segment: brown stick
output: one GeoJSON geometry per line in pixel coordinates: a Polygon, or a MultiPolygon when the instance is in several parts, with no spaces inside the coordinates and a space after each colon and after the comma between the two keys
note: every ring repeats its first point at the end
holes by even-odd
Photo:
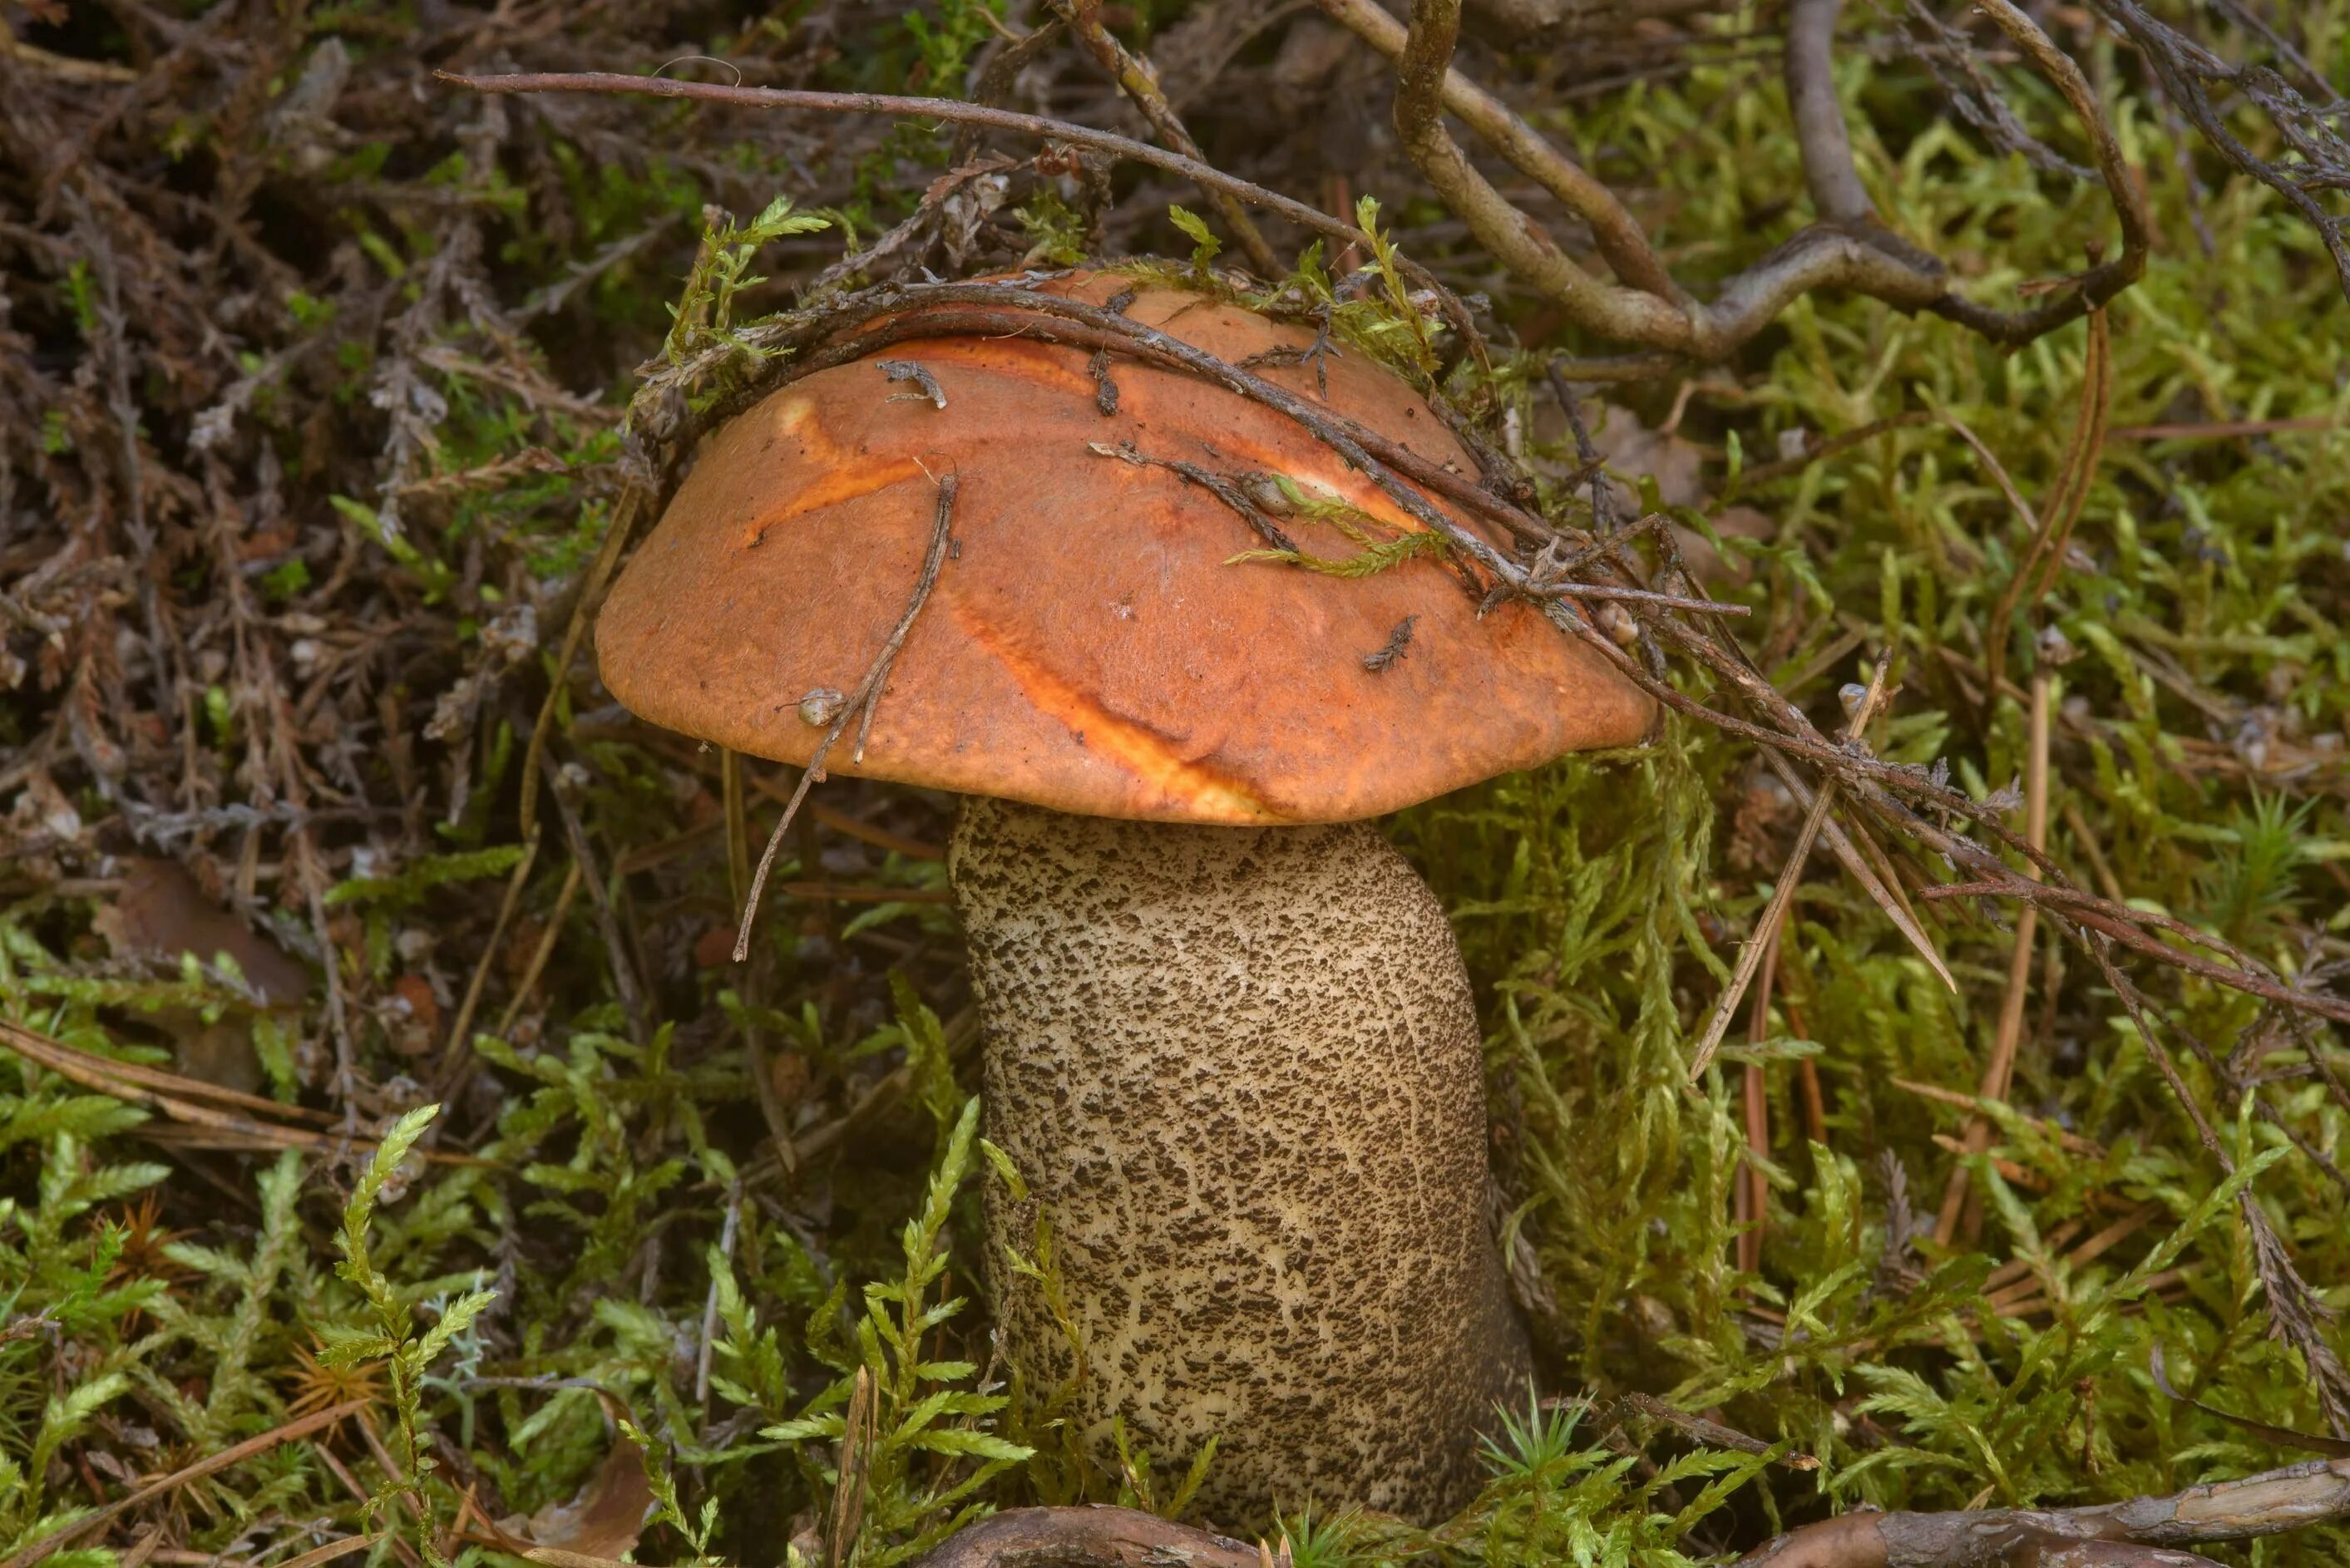
{"type": "Polygon", "coordinates": [[[2203,422],[2188,422],[2115,428],[2106,432],[2111,440],[2138,441],[2233,439],[2286,433],[2322,432],[2342,428],[2350,421],[2337,416],[2314,416],[2300,418],[2203,422]]]}
{"type": "Polygon", "coordinates": [[[1934,1514],[1905,1512],[1848,1514],[1783,1534],[1740,1561],[1736,1568],[2002,1568],[2009,1564],[2075,1565],[2195,1565],[2203,1562],[2181,1548],[2259,1537],[2350,1517],[2350,1459],[2307,1462],[2234,1480],[2198,1486],[2167,1496],[2066,1510],[1995,1510],[1934,1514]]]}
{"type": "Polygon", "coordinates": [[[1363,232],[1301,202],[1243,181],[1183,154],[1078,124],[953,99],[877,94],[750,88],[604,72],[535,73],[477,76],[436,71],[438,79],[484,93],[629,93],[764,109],[800,109],[944,121],[1014,132],[1090,149],[1177,173],[1202,187],[1225,192],[1343,244],[1368,243],[1363,232]]]}
{"type": "Polygon", "coordinates": [[[1019,1509],[995,1514],[958,1532],[917,1561],[915,1568],[1260,1568],[1259,1550],[1239,1541],[1127,1509],[1096,1505],[1019,1509]]]}
{"type": "MultiPolygon", "coordinates": [[[[1100,0],[1050,0],[1054,11],[1104,71],[1134,103],[1168,149],[1204,163],[1201,151],[1165,95],[1149,61],[1134,55],[1103,25],[1100,0]]],[[[1231,192],[1203,183],[1201,189],[1233,234],[1253,267],[1267,281],[1278,281],[1284,270],[1239,201],[1231,192]]]]}
{"type": "MultiPolygon", "coordinates": [[[[1742,950],[1740,961],[1695,1051],[1688,1076],[1693,1083],[1710,1065],[1737,1007],[1759,967],[1775,948],[1778,931],[1835,797],[1837,780],[1832,774],[1823,778],[1816,789],[1811,807],[1752,940],[1742,950]]],[[[1890,660],[1881,660],[1849,721],[1845,736],[1847,744],[1859,741],[1884,696],[1890,660]]]]}
{"type": "MultiPolygon", "coordinates": [[[[0,1049],[13,1052],[75,1083],[230,1140],[222,1147],[269,1149],[296,1148],[328,1158],[370,1155],[378,1145],[370,1139],[263,1121],[195,1103],[198,1096],[266,1106],[276,1114],[316,1118],[320,1114],[304,1107],[281,1106],[148,1068],[86,1053],[25,1027],[0,1019],[0,1049]],[[181,1093],[162,1093],[145,1085],[161,1080],[181,1088],[181,1093]]],[[[419,1156],[434,1163],[480,1165],[494,1163],[471,1156],[420,1149],[419,1156]]]]}
{"type": "MultiPolygon", "coordinates": [[[[1739,1168],[1736,1195],[1736,1218],[1746,1227],[1737,1238],[1738,1268],[1743,1272],[1759,1273],[1767,1220],[1769,1189],[1760,1163],[1768,1158],[1770,1140],[1767,1079],[1762,1064],[1749,1061],[1743,1067],[1742,1091],[1748,1154],[1739,1168]]],[[[1747,1033],[1750,1044],[1760,1044],[1768,1035],[1768,1017],[1785,919],[1784,911],[1765,937],[1767,946],[1753,987],[1747,1033]]]]}
{"type": "Polygon", "coordinates": [[[555,676],[537,713],[523,762],[518,807],[520,837],[527,844],[536,844],[539,763],[552,733],[556,709],[574,663],[605,589],[614,576],[641,513],[647,509],[647,499],[639,485],[627,483],[614,502],[606,535],[568,618],[553,668],[555,676]]]}
{"type": "Polygon", "coordinates": [[[884,691],[895,658],[936,582],[947,554],[960,476],[951,472],[940,479],[932,535],[908,605],[856,689],[849,693],[811,756],[754,872],[741,918],[732,960],[738,964],[747,961],[752,929],[761,895],[778,848],[809,789],[825,776],[822,763],[853,716],[860,719],[854,756],[860,763],[872,715],[884,691]]]}
{"type": "MultiPolygon", "coordinates": [[[[2005,1099],[2018,1051],[2037,929],[2038,906],[2026,903],[2017,914],[2009,971],[1992,1049],[1983,1069],[1978,1094],[1984,1099],[2005,1099]]],[[[2031,690],[2029,760],[2027,765],[2027,841],[2035,848],[2044,848],[2046,840],[2052,676],[2044,668],[2034,674],[2031,690]]],[[[1947,1247],[1964,1221],[1970,1234],[1980,1227],[1980,1197],[1971,1194],[1970,1168],[1962,1161],[1951,1170],[1938,1218],[1935,1240],[1947,1247]]],[[[1969,1154],[1980,1154],[1989,1147],[1992,1129],[1989,1119],[1977,1116],[1966,1128],[1965,1147],[1969,1154]]],[[[2027,865],[2024,875],[2038,881],[2037,871],[2027,865]]]]}
{"type": "Polygon", "coordinates": [[[512,872],[490,932],[484,943],[460,1006],[442,1044],[440,1059],[433,1079],[436,1094],[444,1099],[471,1060],[471,1026],[484,991],[494,961],[501,950],[506,932],[535,863],[540,838],[534,833],[525,842],[523,854],[512,872]]]}

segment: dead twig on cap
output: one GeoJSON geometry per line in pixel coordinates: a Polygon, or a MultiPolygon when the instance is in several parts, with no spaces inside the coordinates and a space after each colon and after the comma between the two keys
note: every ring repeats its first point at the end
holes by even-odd
{"type": "Polygon", "coordinates": [[[872,716],[886,684],[892,663],[935,585],[947,555],[959,477],[951,472],[937,480],[938,495],[931,540],[907,607],[858,683],[833,714],[757,863],[741,916],[732,960],[739,964],[748,959],[750,936],[764,888],[779,848],[810,788],[825,777],[823,763],[853,716],[860,720],[853,756],[861,763],[872,716]]]}

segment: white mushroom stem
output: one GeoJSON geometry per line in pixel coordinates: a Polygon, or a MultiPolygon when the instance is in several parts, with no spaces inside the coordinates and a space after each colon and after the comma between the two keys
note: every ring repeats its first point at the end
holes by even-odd
{"type": "Polygon", "coordinates": [[[1211,1518],[1241,1525],[1283,1511],[1354,1502],[1428,1521],[1450,1513],[1475,1489],[1475,1444],[1501,1401],[1524,1399],[1530,1362],[1488,1226],[1485,1109],[1478,1033],[1465,971],[1445,915],[1426,884],[1375,830],[1362,825],[1260,829],[1122,823],[975,798],[966,800],[949,856],[985,1029],[986,1125],[1031,1187],[1035,1205],[991,1200],[991,1277],[1006,1351],[1032,1390],[1055,1387],[1076,1363],[1036,1285],[1004,1266],[1003,1248],[1030,1252],[1040,1204],[1087,1366],[1069,1417],[1089,1449],[1114,1469],[1113,1417],[1160,1468],[1184,1466],[1212,1435],[1222,1440],[1201,1501],[1211,1518]]]}

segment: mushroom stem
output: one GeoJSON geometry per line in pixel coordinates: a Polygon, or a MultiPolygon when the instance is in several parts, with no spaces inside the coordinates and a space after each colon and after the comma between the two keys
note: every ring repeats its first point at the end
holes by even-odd
{"type": "Polygon", "coordinates": [[[1238,1526],[1282,1511],[1356,1503],[1425,1521],[1447,1517],[1474,1491],[1477,1440],[1502,1401],[1523,1398],[1531,1360],[1489,1230],[1485,1108],[1479,1038],[1465,969],[1440,905],[1403,857],[1367,825],[1238,829],[1082,817],[975,796],[965,800],[948,857],[986,1032],[983,1081],[989,1132],[1029,1183],[1033,1206],[991,1188],[989,1265],[1004,1349],[1032,1390],[1059,1386],[1078,1365],[1037,1283],[1005,1265],[1003,1251],[1032,1251],[1038,1208],[1051,1224],[1055,1263],[1086,1362],[1068,1417],[1090,1452],[1115,1473],[1112,1422],[1177,1475],[1211,1436],[1222,1443],[1199,1501],[1210,1516],[1238,1526]]]}

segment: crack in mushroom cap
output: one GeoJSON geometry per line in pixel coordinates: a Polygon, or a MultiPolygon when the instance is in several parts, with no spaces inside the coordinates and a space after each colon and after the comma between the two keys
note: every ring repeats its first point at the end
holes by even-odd
{"type": "MultiPolygon", "coordinates": [[[[814,373],[778,390],[711,436],[669,508],[615,584],[596,628],[601,676],[618,700],[645,719],[754,755],[805,765],[824,732],[800,711],[804,696],[854,690],[904,609],[934,527],[937,475],[959,474],[949,558],[891,669],[860,764],[851,759],[855,727],[827,757],[827,769],[1103,816],[1231,825],[1364,819],[1575,750],[1637,743],[1651,721],[1651,701],[1522,600],[1484,614],[1449,565],[1423,556],[1360,578],[1230,557],[1265,544],[1237,513],[1163,463],[1184,461],[1227,476],[1285,475],[1304,495],[1344,502],[1388,535],[1419,526],[1375,485],[1291,419],[1201,379],[1110,356],[1117,411],[1102,413],[1087,351],[1023,338],[956,337],[899,342],[886,356],[922,366],[947,401],[943,409],[867,359],[814,373]],[[1094,450],[1124,442],[1155,462],[1138,465],[1094,450]],[[1410,618],[1400,656],[1367,668],[1410,618]]],[[[1313,334],[1184,290],[1095,272],[1048,286],[1096,304],[1139,287],[1125,314],[1234,363],[1272,349],[1307,348],[1313,334]]],[[[1354,349],[1326,359],[1329,407],[1423,456],[1473,473],[1473,462],[1410,387],[1354,349]]],[[[1278,521],[1305,554],[1339,558],[1361,548],[1329,522],[1295,513],[1278,521]]],[[[1310,399],[1319,396],[1313,365],[1261,366],[1253,372],[1310,399]]]]}

